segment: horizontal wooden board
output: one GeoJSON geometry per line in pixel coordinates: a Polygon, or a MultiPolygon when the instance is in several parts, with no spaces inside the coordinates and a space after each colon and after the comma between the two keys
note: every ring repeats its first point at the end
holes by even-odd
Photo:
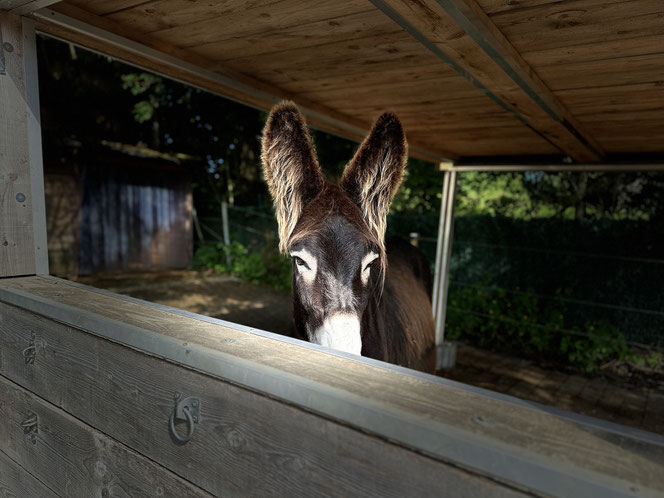
{"type": "Polygon", "coordinates": [[[477,0],[478,4],[482,7],[485,12],[490,15],[500,12],[540,6],[546,4],[561,1],[559,0],[477,0]]]}
{"type": "Polygon", "coordinates": [[[625,40],[602,41],[593,43],[587,43],[559,48],[526,51],[522,54],[525,60],[534,67],[550,66],[557,65],[598,61],[608,61],[612,59],[622,59],[628,57],[659,54],[664,53],[664,35],[657,35],[632,38],[625,40]]]}
{"type": "MultiPolygon", "coordinates": [[[[2,447],[12,460],[28,470],[51,490],[62,496],[164,496],[209,497],[210,495],[114,440],[102,434],[0,375],[0,439],[3,443],[2,447]],[[36,434],[20,425],[32,415],[37,417],[38,424],[36,434]]],[[[117,416],[122,417],[111,405],[105,408],[117,416]]],[[[33,367],[24,365],[25,370],[33,367]]]]}
{"type": "Polygon", "coordinates": [[[557,65],[538,67],[537,71],[553,91],[557,91],[576,88],[594,88],[607,86],[630,85],[664,81],[664,52],[655,54],[611,59],[596,61],[588,61],[570,64],[557,65]]]}
{"type": "Polygon", "coordinates": [[[18,498],[23,496],[45,498],[57,497],[58,495],[44,485],[16,462],[10,458],[4,453],[5,445],[0,446],[0,496],[8,498],[18,498]]]}
{"type": "Polygon", "coordinates": [[[276,85],[290,81],[298,81],[302,79],[338,77],[345,75],[364,73],[380,74],[383,70],[393,69],[396,65],[402,69],[429,64],[441,67],[441,72],[446,70],[451,78],[457,74],[447,67],[431,54],[425,51],[405,32],[400,32],[394,35],[389,34],[350,40],[341,40],[326,45],[324,50],[310,50],[306,47],[277,54],[267,54],[253,57],[239,58],[212,67],[230,67],[276,85]]]}
{"type": "Polygon", "coordinates": [[[103,15],[118,11],[125,9],[128,9],[139,4],[147,3],[151,3],[150,1],[142,0],[68,0],[67,3],[81,7],[92,13],[99,15],[103,15]]]}
{"type": "MultiPolygon", "coordinates": [[[[119,22],[128,27],[135,28],[138,32],[145,33],[187,25],[207,20],[213,17],[217,19],[216,31],[222,33],[229,29],[229,24],[224,20],[238,13],[259,7],[264,7],[272,3],[278,3],[280,0],[225,0],[210,2],[203,2],[187,0],[151,0],[138,2],[134,5],[124,9],[118,9],[105,15],[110,19],[119,22]]],[[[77,3],[79,7],[89,10],[85,1],[77,3]]]]}
{"type": "Polygon", "coordinates": [[[597,115],[607,113],[626,116],[637,123],[640,113],[646,111],[660,112],[664,111],[664,82],[657,81],[648,83],[629,85],[607,86],[599,88],[582,88],[557,91],[557,95],[567,105],[575,109],[575,113],[579,116],[591,114],[597,115]]]}
{"type": "Polygon", "coordinates": [[[399,32],[400,28],[386,18],[379,16],[374,10],[348,15],[280,29],[270,30],[242,37],[234,37],[192,47],[193,51],[211,60],[220,61],[249,57],[298,49],[305,46],[315,51],[317,46],[322,50],[324,45],[344,40],[350,40],[399,32]]]}
{"type": "Polygon", "coordinates": [[[664,7],[660,0],[574,0],[548,3],[531,8],[506,11],[494,15],[490,18],[518,51],[524,52],[619,40],[629,44],[628,39],[664,34],[664,7]]]}
{"type": "MultiPolygon", "coordinates": [[[[371,410],[371,421],[359,417],[344,422],[363,427],[367,432],[385,431],[384,418],[389,413],[399,417],[399,433],[390,433],[390,439],[398,441],[421,423],[436,434],[421,440],[417,447],[429,454],[443,454],[451,448],[443,442],[454,435],[463,435],[463,445],[453,447],[463,453],[482,441],[483,453],[475,455],[471,467],[498,448],[503,452],[500,460],[492,460],[492,468],[501,467],[502,477],[517,470],[500,464],[517,455],[521,465],[548,465],[549,470],[557,469],[556,485],[561,486],[570,475],[584,475],[578,486],[597,479],[621,489],[636,486],[645,497],[664,491],[664,443],[655,435],[631,435],[614,428],[606,429],[589,422],[554,415],[537,405],[528,405],[490,396],[424,375],[412,375],[359,358],[352,360],[333,353],[223,326],[213,321],[88,289],[55,279],[35,277],[0,281],[2,300],[18,300],[57,314],[59,321],[71,319],[80,324],[122,324],[129,340],[145,340],[146,345],[173,338],[173,352],[182,362],[199,355],[199,347],[217,351],[221,356],[213,368],[217,375],[256,388],[251,368],[261,369],[260,390],[284,395],[292,402],[318,412],[338,411],[355,400],[371,410]],[[310,390],[310,385],[334,398],[333,404],[317,403],[328,398],[317,398],[310,390]],[[241,372],[233,369],[235,365],[243,365],[241,372]],[[271,384],[273,378],[281,381],[271,384]]],[[[199,392],[215,406],[214,396],[207,389],[220,394],[223,384],[216,383],[214,388],[205,387],[201,377],[188,377],[184,373],[153,375],[148,367],[149,359],[130,359],[130,352],[99,354],[97,342],[71,347],[75,331],[66,328],[62,330],[47,320],[19,313],[10,307],[0,323],[3,332],[0,336],[12,341],[11,346],[0,348],[2,368],[10,369],[32,383],[32,390],[39,393],[55,391],[48,383],[68,381],[67,391],[80,392],[79,383],[102,382],[98,392],[122,405],[136,399],[131,393],[140,392],[151,400],[151,410],[157,409],[161,417],[167,416],[170,404],[168,397],[174,388],[182,392],[199,392]],[[68,357],[69,361],[56,361],[50,354],[38,354],[37,362],[48,364],[48,376],[24,376],[20,359],[14,356],[22,350],[26,332],[37,325],[6,325],[9,318],[18,316],[23,320],[39,320],[42,334],[59,332],[57,337],[50,336],[47,344],[62,351],[54,357],[68,357]],[[113,375],[75,375],[71,369],[102,368],[113,375]],[[139,367],[155,388],[145,389],[135,369],[139,367]]],[[[96,418],[108,416],[94,407],[101,394],[65,402],[65,409],[88,410],[96,418]]],[[[240,389],[223,398],[227,410],[231,399],[245,404],[236,409],[243,421],[253,411],[246,408],[261,400],[240,397],[244,390],[240,389]]],[[[271,423],[271,437],[278,441],[288,440],[288,432],[283,425],[271,423]]],[[[122,433],[135,444],[145,444],[133,428],[122,433]]],[[[156,422],[156,440],[149,441],[152,448],[162,444],[162,425],[156,422]]],[[[298,410],[284,414],[284,421],[298,418],[298,410]]],[[[531,474],[518,471],[518,479],[530,479],[531,474]]],[[[79,341],[89,341],[87,334],[82,334],[79,341]]],[[[301,433],[307,424],[296,424],[301,433]]],[[[186,446],[172,452],[186,451],[186,446]]]]}
{"type": "MultiPolygon", "coordinates": [[[[55,404],[90,425],[131,447],[214,494],[222,496],[296,496],[496,496],[513,497],[525,495],[511,489],[280,402],[94,336],[4,304],[0,304],[0,373],[55,404]],[[175,391],[200,398],[200,419],[192,439],[185,445],[175,444],[167,431],[175,391]],[[33,365],[26,365],[20,353],[30,333],[36,334],[37,356],[33,365]]],[[[99,459],[108,460],[109,450],[105,449],[105,459],[94,456],[83,461],[82,481],[89,469],[95,470],[99,459]]],[[[79,446],[98,451],[100,444],[83,436],[79,446]]],[[[47,420],[50,431],[59,432],[54,420],[47,420]]]]}
{"type": "MultiPolygon", "coordinates": [[[[193,47],[203,44],[234,37],[248,36],[271,30],[287,28],[298,25],[329,19],[333,19],[351,14],[370,10],[372,6],[365,0],[350,0],[343,2],[331,2],[324,0],[309,0],[305,5],[299,0],[282,0],[275,3],[242,10],[225,15],[216,8],[216,13],[209,15],[204,19],[199,21],[180,25],[176,23],[170,28],[153,30],[149,27],[135,26],[140,33],[149,33],[157,39],[163,40],[182,48],[193,47]]],[[[124,21],[114,14],[111,19],[118,21],[124,21]]],[[[151,18],[158,19],[157,15],[151,18]]]]}

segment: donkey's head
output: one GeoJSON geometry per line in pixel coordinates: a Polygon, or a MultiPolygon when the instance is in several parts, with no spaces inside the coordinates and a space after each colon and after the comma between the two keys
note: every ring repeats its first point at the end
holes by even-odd
{"type": "Polygon", "coordinates": [[[346,168],[338,185],[329,184],[322,175],[304,119],[294,104],[286,101],[273,109],[264,130],[262,146],[262,158],[266,181],[276,206],[281,250],[290,254],[293,259],[293,285],[295,322],[298,336],[315,343],[357,354],[362,354],[364,334],[361,326],[368,303],[377,300],[382,290],[386,268],[384,237],[389,204],[402,179],[407,153],[407,145],[400,122],[393,114],[383,113],[346,168]]]}

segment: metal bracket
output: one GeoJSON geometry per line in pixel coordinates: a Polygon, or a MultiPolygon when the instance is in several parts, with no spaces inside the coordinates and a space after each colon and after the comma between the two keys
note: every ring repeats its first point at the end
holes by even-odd
{"type": "Polygon", "coordinates": [[[181,393],[177,392],[174,397],[175,402],[175,406],[169,420],[169,428],[174,439],[181,444],[188,442],[192,438],[196,424],[200,421],[200,400],[196,397],[191,397],[182,398],[181,393]],[[187,425],[187,434],[184,436],[180,436],[175,428],[175,421],[184,421],[187,425]]]}
{"type": "Polygon", "coordinates": [[[36,353],[35,334],[36,333],[32,332],[30,341],[28,347],[23,350],[23,355],[25,359],[25,364],[35,364],[36,353]]]}
{"type": "Polygon", "coordinates": [[[25,435],[29,437],[30,441],[35,445],[37,440],[37,435],[39,431],[39,424],[38,415],[32,412],[28,412],[27,417],[21,422],[21,426],[25,435]]]}

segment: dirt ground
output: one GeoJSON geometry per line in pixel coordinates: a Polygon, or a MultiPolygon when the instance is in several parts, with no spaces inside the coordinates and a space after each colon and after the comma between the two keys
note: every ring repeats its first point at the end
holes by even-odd
{"type": "MultiPolygon", "coordinates": [[[[664,382],[658,379],[650,380],[637,376],[617,376],[604,372],[600,375],[590,376],[550,366],[546,368],[524,359],[509,357],[459,343],[456,367],[439,372],[440,376],[524,399],[646,430],[664,435],[664,382]]],[[[243,282],[233,277],[205,271],[182,270],[156,273],[113,274],[78,278],[81,283],[161,304],[285,335],[292,335],[292,306],[290,294],[243,282]]]]}

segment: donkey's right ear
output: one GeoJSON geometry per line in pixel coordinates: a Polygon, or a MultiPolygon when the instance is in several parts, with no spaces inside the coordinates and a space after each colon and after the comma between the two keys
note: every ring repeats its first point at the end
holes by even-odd
{"type": "Polygon", "coordinates": [[[283,102],[272,109],[263,132],[262,145],[262,160],[265,178],[276,208],[280,242],[279,247],[281,251],[286,252],[289,239],[304,208],[324,187],[324,179],[316,159],[310,136],[304,119],[295,104],[291,102],[283,102]]]}

